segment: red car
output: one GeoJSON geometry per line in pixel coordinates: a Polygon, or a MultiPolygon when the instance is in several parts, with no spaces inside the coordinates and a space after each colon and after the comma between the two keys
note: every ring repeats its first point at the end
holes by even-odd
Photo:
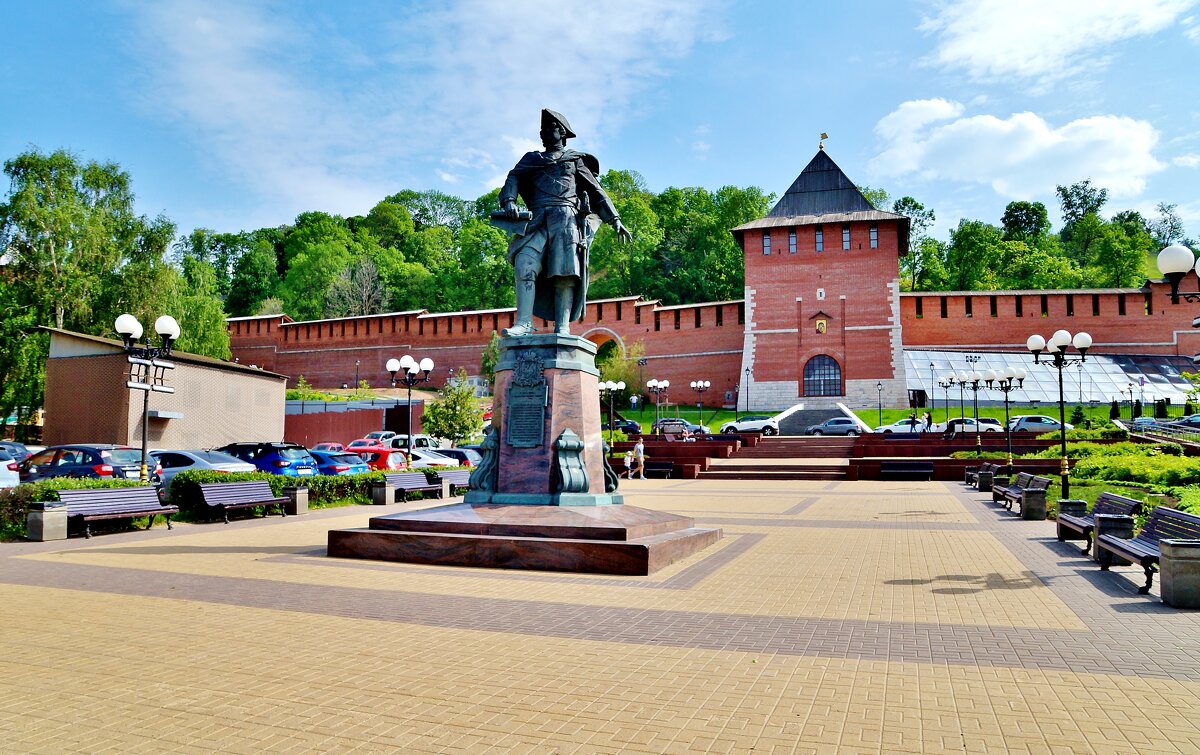
{"type": "Polygon", "coordinates": [[[355,453],[364,460],[370,469],[381,471],[390,471],[403,470],[408,468],[407,458],[403,450],[390,448],[381,445],[355,448],[353,442],[348,451],[355,453]]]}
{"type": "Polygon", "coordinates": [[[344,445],[336,442],[321,442],[312,447],[312,450],[331,452],[341,452],[346,450],[344,445]]]}

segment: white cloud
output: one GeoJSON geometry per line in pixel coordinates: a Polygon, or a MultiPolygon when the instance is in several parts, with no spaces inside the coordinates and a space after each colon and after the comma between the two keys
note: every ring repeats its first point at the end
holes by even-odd
{"type": "Polygon", "coordinates": [[[718,38],[722,24],[716,12],[723,0],[565,4],[551,0],[529,0],[516,6],[480,0],[417,3],[405,14],[374,26],[370,35],[333,26],[327,18],[255,7],[230,0],[166,0],[155,4],[129,4],[143,81],[136,84],[147,110],[173,121],[195,149],[206,155],[212,179],[228,179],[258,197],[262,207],[245,208],[245,217],[276,216],[281,223],[303,210],[320,209],[346,214],[364,212],[382,197],[417,180],[413,175],[489,183],[508,169],[517,155],[538,148],[539,109],[549,107],[564,113],[580,138],[571,145],[586,150],[618,130],[639,108],[638,98],[669,73],[670,63],[687,55],[699,40],[718,38]],[[364,50],[348,39],[369,37],[376,49],[364,50]]]}
{"type": "Polygon", "coordinates": [[[441,170],[437,170],[436,174],[444,183],[455,184],[459,183],[462,179],[458,175],[441,170]]]}
{"type": "Polygon", "coordinates": [[[934,14],[923,21],[920,28],[935,35],[939,42],[927,62],[955,69],[963,69],[975,80],[992,80],[1013,77],[1045,84],[1108,64],[1107,49],[1116,42],[1162,31],[1176,22],[1197,0],[988,0],[967,0],[963,2],[939,2],[934,14]]]}
{"type": "Polygon", "coordinates": [[[564,113],[578,137],[571,145],[587,150],[617,131],[639,107],[638,96],[669,73],[669,64],[687,55],[698,41],[718,38],[722,25],[715,0],[671,0],[649,3],[633,0],[591,4],[565,4],[557,0],[526,0],[519,7],[487,0],[461,0],[447,4],[425,5],[395,24],[395,51],[390,59],[402,76],[408,105],[421,115],[422,125],[414,125],[417,142],[440,148],[452,140],[436,137],[452,130],[455,143],[493,155],[520,144],[520,153],[538,148],[539,109],[547,107],[564,113]]]}
{"type": "Polygon", "coordinates": [[[1200,154],[1193,153],[1176,156],[1172,161],[1176,165],[1191,168],[1200,167],[1200,154]]]}
{"type": "Polygon", "coordinates": [[[914,176],[931,181],[950,181],[986,185],[1005,198],[1024,198],[1052,194],[1055,186],[1088,178],[1111,191],[1115,198],[1136,196],[1144,190],[1147,177],[1165,168],[1153,155],[1159,133],[1147,122],[1109,114],[1077,119],[1056,128],[1034,113],[1024,112],[1001,118],[991,115],[962,116],[963,108],[958,103],[941,100],[908,101],[878,122],[875,129],[883,149],[868,164],[874,174],[887,177],[914,176]]]}

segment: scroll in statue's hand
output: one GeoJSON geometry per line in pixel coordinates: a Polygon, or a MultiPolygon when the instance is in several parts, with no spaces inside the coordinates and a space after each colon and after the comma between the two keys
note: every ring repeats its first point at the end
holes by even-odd
{"type": "Polygon", "coordinates": [[[502,209],[506,218],[512,220],[518,219],[519,215],[519,211],[517,203],[513,201],[504,202],[502,209]]]}

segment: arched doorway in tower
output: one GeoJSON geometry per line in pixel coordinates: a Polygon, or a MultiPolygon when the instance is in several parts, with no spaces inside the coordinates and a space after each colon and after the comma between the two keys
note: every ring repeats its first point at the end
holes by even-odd
{"type": "Polygon", "coordinates": [[[842,372],[840,366],[836,360],[828,355],[818,354],[810,359],[805,365],[803,373],[803,395],[807,397],[836,396],[843,396],[842,381],[842,372]]]}

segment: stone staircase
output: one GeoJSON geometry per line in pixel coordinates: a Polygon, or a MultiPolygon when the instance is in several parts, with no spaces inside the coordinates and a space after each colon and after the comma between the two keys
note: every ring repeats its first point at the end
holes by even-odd
{"type": "Polygon", "coordinates": [[[823,422],[829,418],[845,416],[842,411],[835,407],[828,408],[811,408],[798,410],[783,418],[780,422],[780,436],[802,436],[806,427],[823,422]]]}

